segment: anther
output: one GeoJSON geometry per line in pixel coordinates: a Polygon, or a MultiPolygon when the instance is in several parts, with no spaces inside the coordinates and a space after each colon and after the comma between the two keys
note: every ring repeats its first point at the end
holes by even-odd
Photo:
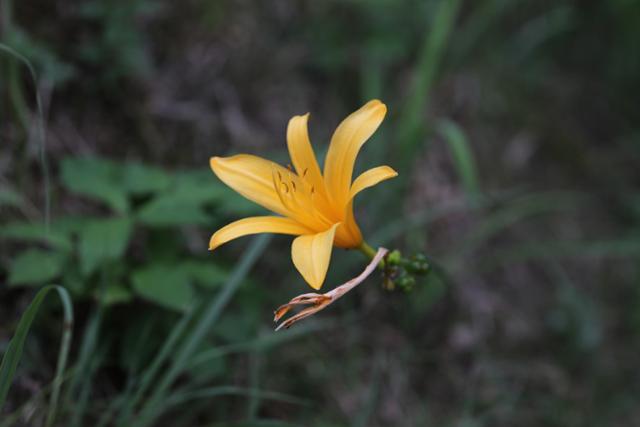
{"type": "Polygon", "coordinates": [[[289,188],[287,184],[283,182],[282,181],[282,185],[283,187],[284,185],[285,193],[289,193],[289,188]]]}
{"type": "Polygon", "coordinates": [[[305,177],[308,171],[308,168],[305,168],[302,175],[303,179],[305,177]]]}
{"type": "Polygon", "coordinates": [[[296,192],[297,189],[296,188],[295,182],[293,181],[291,181],[292,188],[293,192],[296,192]]]}

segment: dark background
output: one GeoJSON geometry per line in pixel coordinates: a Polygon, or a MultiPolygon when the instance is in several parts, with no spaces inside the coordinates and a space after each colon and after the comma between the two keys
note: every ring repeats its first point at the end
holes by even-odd
{"type": "MultiPolygon", "coordinates": [[[[127,425],[122,415],[169,335],[187,312],[192,317],[133,410],[129,425],[183,426],[629,426],[638,424],[640,325],[640,175],[640,2],[632,0],[433,0],[265,1],[221,0],[155,1],[149,0],[1,1],[0,85],[0,351],[4,350],[37,287],[58,282],[71,292],[76,323],[57,421],[60,426],[127,425]],[[428,254],[435,269],[409,293],[384,291],[376,275],[330,308],[286,332],[272,332],[272,309],[308,288],[292,266],[288,237],[274,237],[248,272],[234,270],[251,258],[252,238],[241,239],[209,254],[207,238],[222,224],[261,211],[226,189],[208,169],[208,157],[248,152],[286,163],[285,134],[288,118],[311,111],[310,132],[317,153],[323,153],[338,122],[373,97],[387,103],[389,115],[358,159],[358,170],[389,163],[400,176],[358,197],[355,214],[370,244],[428,254]],[[239,285],[184,362],[178,357],[203,317],[238,276],[239,285]],[[158,404],[148,404],[170,366],[183,363],[158,404]],[[35,80],[21,58],[34,67],[35,80]]],[[[41,426],[58,356],[61,308],[53,299],[42,307],[29,337],[0,425],[41,426]]],[[[366,261],[357,253],[335,250],[326,290],[358,274],[366,261]]]]}

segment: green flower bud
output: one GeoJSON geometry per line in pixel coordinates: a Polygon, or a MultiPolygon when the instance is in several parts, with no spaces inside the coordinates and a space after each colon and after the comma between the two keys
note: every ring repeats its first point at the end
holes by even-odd
{"type": "Polygon", "coordinates": [[[419,275],[423,275],[427,273],[429,269],[429,265],[426,256],[423,254],[419,253],[413,255],[410,259],[406,266],[409,271],[415,274],[419,275]]]}
{"type": "Polygon", "coordinates": [[[399,277],[395,282],[403,291],[408,292],[412,290],[416,283],[415,279],[412,275],[404,273],[404,274],[399,277]]]}
{"type": "Polygon", "coordinates": [[[399,265],[402,259],[402,256],[399,250],[395,249],[397,250],[394,250],[388,254],[386,259],[389,264],[392,265],[399,265]]]}

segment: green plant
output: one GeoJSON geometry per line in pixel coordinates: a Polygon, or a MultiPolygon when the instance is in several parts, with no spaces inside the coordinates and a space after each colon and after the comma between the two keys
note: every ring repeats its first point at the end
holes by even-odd
{"type": "Polygon", "coordinates": [[[195,292],[194,286],[207,291],[218,286],[224,281],[228,271],[227,266],[190,253],[188,248],[189,242],[180,231],[186,227],[201,226],[223,221],[231,212],[248,209],[244,202],[226,197],[228,191],[215,183],[208,171],[185,171],[170,175],[158,169],[136,163],[123,164],[99,158],[68,158],[61,163],[61,179],[63,187],[72,193],[92,202],[94,212],[106,212],[101,215],[75,215],[54,219],[49,233],[39,224],[16,221],[0,226],[0,239],[41,244],[40,248],[28,248],[16,254],[8,269],[8,285],[14,287],[37,286],[57,279],[68,288],[75,299],[96,298],[107,305],[127,303],[137,296],[169,309],[181,311],[190,304],[195,292]],[[145,245],[133,255],[130,245],[134,233],[141,234],[145,245]]]}

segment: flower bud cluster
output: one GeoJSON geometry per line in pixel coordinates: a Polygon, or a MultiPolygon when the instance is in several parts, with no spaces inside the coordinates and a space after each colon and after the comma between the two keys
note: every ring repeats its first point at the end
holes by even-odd
{"type": "Polygon", "coordinates": [[[387,290],[391,291],[399,289],[405,292],[410,292],[414,287],[418,278],[424,277],[430,272],[430,266],[426,256],[422,253],[416,253],[408,257],[403,257],[400,251],[394,250],[387,255],[384,260],[384,270],[383,287],[387,290]]]}

